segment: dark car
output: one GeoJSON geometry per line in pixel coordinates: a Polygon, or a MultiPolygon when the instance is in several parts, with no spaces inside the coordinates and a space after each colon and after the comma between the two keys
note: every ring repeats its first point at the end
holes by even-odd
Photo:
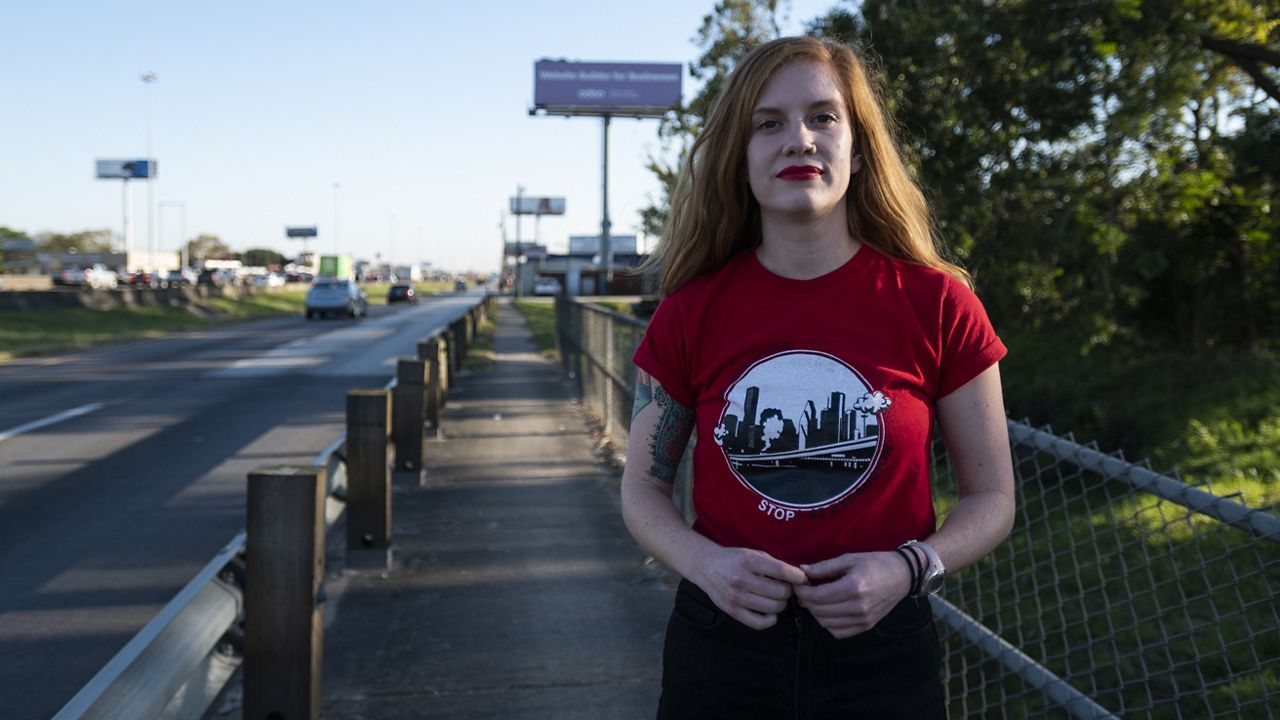
{"type": "Polygon", "coordinates": [[[389,287],[386,300],[388,304],[403,302],[411,304],[417,304],[418,300],[418,294],[412,285],[408,284],[395,284],[389,287]]]}
{"type": "Polygon", "coordinates": [[[217,287],[221,287],[235,283],[236,276],[234,271],[222,269],[210,269],[206,268],[200,272],[197,278],[197,284],[202,285],[211,285],[217,287]]]}
{"type": "Polygon", "coordinates": [[[365,293],[353,281],[330,278],[318,278],[307,293],[305,300],[305,314],[308,320],[314,317],[323,317],[331,314],[356,318],[367,315],[367,299],[365,293]]]}
{"type": "Polygon", "coordinates": [[[457,280],[454,284],[454,288],[455,292],[463,292],[467,290],[467,284],[465,280],[457,280]]]}

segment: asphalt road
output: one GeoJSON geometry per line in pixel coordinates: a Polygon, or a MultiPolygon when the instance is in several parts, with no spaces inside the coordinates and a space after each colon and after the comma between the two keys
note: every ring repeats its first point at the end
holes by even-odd
{"type": "Polygon", "coordinates": [[[343,430],[344,394],[353,387],[383,387],[394,374],[395,358],[416,356],[416,343],[479,300],[476,293],[424,298],[419,306],[372,306],[367,319],[307,321],[301,317],[280,318],[103,347],[89,351],[0,364],[0,717],[14,720],[50,718],[244,525],[244,489],[246,473],[261,465],[308,464],[343,430]]]}

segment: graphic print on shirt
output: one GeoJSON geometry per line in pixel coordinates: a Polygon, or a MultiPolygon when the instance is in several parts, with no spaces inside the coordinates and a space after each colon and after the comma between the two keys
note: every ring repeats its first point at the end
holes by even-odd
{"type": "Polygon", "coordinates": [[[752,365],[725,393],[726,402],[713,436],[733,474],[747,487],[775,504],[796,509],[817,509],[836,503],[860,488],[872,474],[881,455],[885,434],[885,411],[893,404],[881,391],[873,390],[858,372],[834,356],[814,351],[788,351],[765,358],[752,365]]]}

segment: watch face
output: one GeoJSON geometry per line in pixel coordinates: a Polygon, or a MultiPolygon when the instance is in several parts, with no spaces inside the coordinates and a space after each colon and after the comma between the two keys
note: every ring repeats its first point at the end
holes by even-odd
{"type": "Polygon", "coordinates": [[[939,571],[939,572],[927,578],[925,582],[925,592],[929,594],[936,593],[942,586],[945,576],[945,571],[939,571]]]}

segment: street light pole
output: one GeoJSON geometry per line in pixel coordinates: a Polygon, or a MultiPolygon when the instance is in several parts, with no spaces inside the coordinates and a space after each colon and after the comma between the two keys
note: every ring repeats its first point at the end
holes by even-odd
{"type": "Polygon", "coordinates": [[[521,228],[521,219],[523,212],[522,197],[523,199],[524,186],[517,184],[517,200],[515,212],[516,216],[516,237],[515,242],[517,251],[515,265],[515,276],[514,297],[518,299],[522,296],[522,284],[523,270],[521,265],[523,258],[521,228]]]}
{"type": "MultiPolygon", "coordinates": [[[[155,171],[151,164],[155,162],[153,151],[153,141],[151,111],[151,86],[158,79],[154,72],[149,71],[140,76],[145,88],[144,99],[146,135],[146,158],[148,163],[147,192],[148,227],[148,252],[147,269],[154,270],[155,236],[155,224],[154,179],[155,171]]],[[[126,266],[129,261],[126,255],[126,266]]]]}

